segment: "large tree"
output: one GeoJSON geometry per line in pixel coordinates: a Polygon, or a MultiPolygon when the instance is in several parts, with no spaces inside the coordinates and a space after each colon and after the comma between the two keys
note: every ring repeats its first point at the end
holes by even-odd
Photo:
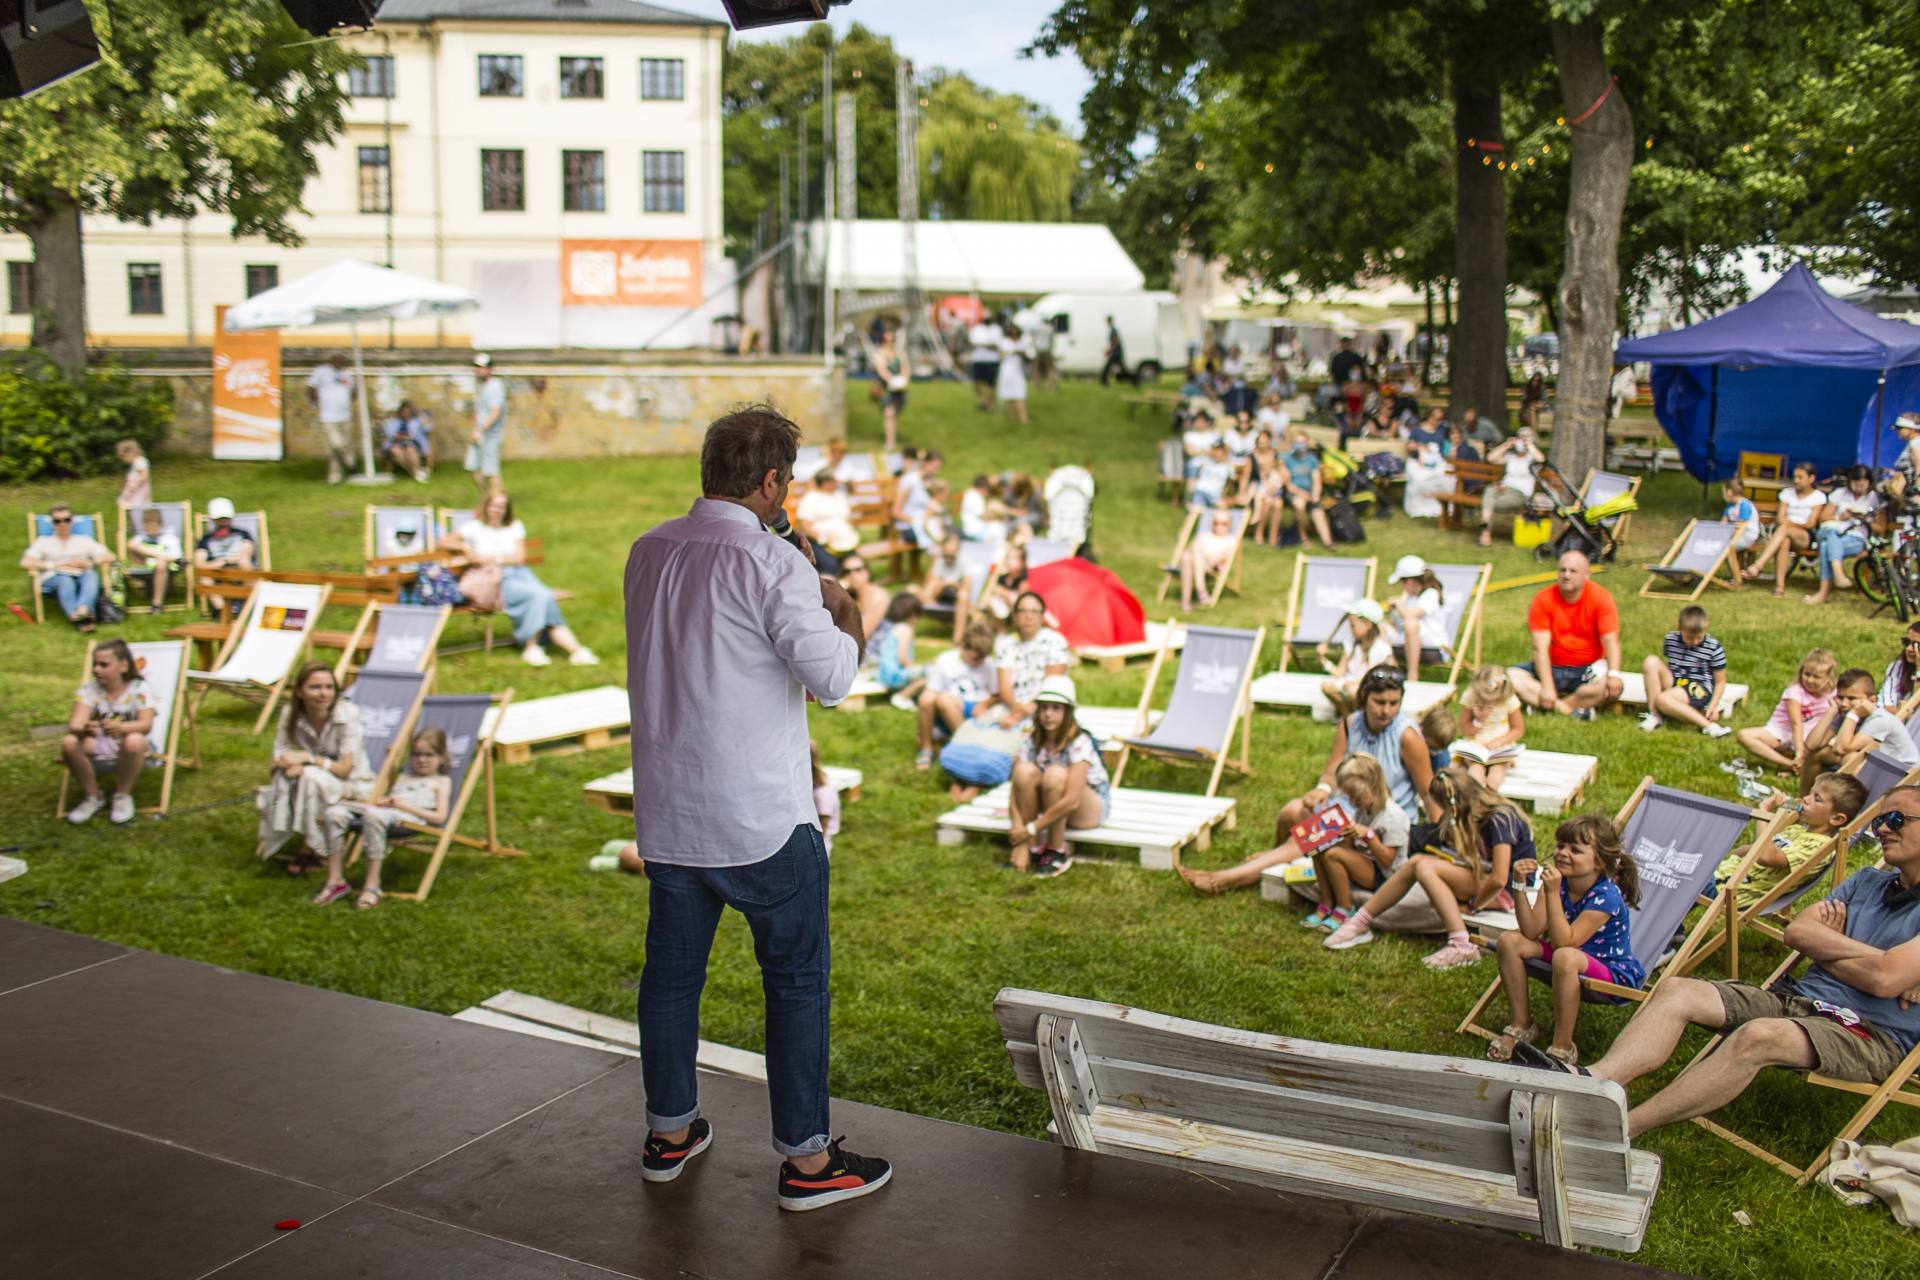
{"type": "Polygon", "coordinates": [[[81,214],[102,214],[142,223],[212,212],[231,215],[236,235],[260,235],[283,245],[298,241],[289,221],[316,166],[315,150],[339,133],[344,92],[339,80],[353,57],[332,42],[315,42],[295,27],[277,0],[119,0],[90,8],[103,53],[99,66],[26,100],[0,102],[0,228],[27,234],[34,245],[32,342],[72,374],[85,364],[86,321],[81,246],[81,214]]]}

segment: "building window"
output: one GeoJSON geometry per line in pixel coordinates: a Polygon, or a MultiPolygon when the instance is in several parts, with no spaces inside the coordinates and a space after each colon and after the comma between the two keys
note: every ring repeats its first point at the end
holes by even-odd
{"type": "Polygon", "coordinates": [[[640,74],[641,96],[642,100],[681,100],[685,98],[684,83],[684,60],[643,58],[640,62],[640,74]]]}
{"type": "Polygon", "coordinates": [[[567,150],[562,152],[564,185],[563,209],[572,212],[605,212],[605,165],[604,152],[567,150]]]}
{"type": "Polygon", "coordinates": [[[32,314],[31,288],[32,263],[23,261],[9,261],[7,265],[8,308],[9,314],[20,315],[32,314]]]}
{"type": "Polygon", "coordinates": [[[525,211],[524,166],[524,152],[516,149],[483,149],[481,153],[482,175],[482,207],[484,211],[525,211]]]}
{"type": "Polygon", "coordinates": [[[478,59],[479,77],[479,95],[485,97],[521,97],[523,93],[522,57],[518,55],[480,55],[478,59]]]}
{"type": "Polygon", "coordinates": [[[560,80],[560,97],[565,98],[600,99],[604,97],[603,59],[598,57],[563,57],[559,60],[560,80]]]}
{"type": "Polygon", "coordinates": [[[389,55],[368,55],[363,57],[363,63],[350,69],[348,75],[348,94],[354,98],[392,98],[394,94],[394,71],[393,58],[389,55]]]}
{"type": "Polygon", "coordinates": [[[359,210],[364,213],[387,213],[392,211],[391,188],[391,170],[389,149],[384,146],[363,146],[358,148],[359,178],[359,210]]]}
{"type": "Polygon", "coordinates": [[[685,186],[684,153],[680,151],[648,151],[643,153],[643,211],[648,212],[685,212],[685,186]]]}
{"type": "Polygon", "coordinates": [[[158,263],[129,263],[128,268],[129,300],[129,312],[135,315],[160,315],[164,313],[161,267],[158,263]]]}
{"type": "Polygon", "coordinates": [[[246,297],[251,298],[279,286],[279,269],[277,264],[247,264],[245,268],[245,287],[246,297]]]}

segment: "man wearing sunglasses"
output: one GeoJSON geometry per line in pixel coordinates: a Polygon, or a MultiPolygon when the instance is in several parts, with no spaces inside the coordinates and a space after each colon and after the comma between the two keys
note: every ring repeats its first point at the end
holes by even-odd
{"type": "Polygon", "coordinates": [[[1786,930],[1786,941],[1813,963],[1765,990],[1747,983],[1675,977],[1660,981],[1649,1001],[1590,1072],[1624,1085],[1665,1065],[1689,1024],[1729,1033],[1717,1050],[1629,1112],[1631,1136],[1712,1112],[1737,1097],[1763,1068],[1775,1066],[1877,1085],[1886,1079],[1920,1038],[1920,786],[1901,786],[1888,793],[1882,813],[1870,826],[1882,843],[1885,866],[1857,870],[1827,899],[1799,913],[1786,930]]]}
{"type": "Polygon", "coordinates": [[[114,561],[113,553],[93,537],[74,533],[74,513],[70,506],[61,502],[50,509],[48,519],[52,532],[36,537],[20,559],[21,566],[40,575],[40,591],[53,597],[64,615],[82,632],[94,631],[94,614],[101,586],[99,568],[114,561]]]}

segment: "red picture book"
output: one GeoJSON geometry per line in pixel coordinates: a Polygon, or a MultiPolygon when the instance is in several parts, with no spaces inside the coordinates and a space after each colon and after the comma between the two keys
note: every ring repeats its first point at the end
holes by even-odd
{"type": "Polygon", "coordinates": [[[1328,806],[1290,829],[1291,836],[1303,854],[1313,854],[1345,839],[1352,829],[1352,823],[1346,811],[1338,806],[1328,806]]]}

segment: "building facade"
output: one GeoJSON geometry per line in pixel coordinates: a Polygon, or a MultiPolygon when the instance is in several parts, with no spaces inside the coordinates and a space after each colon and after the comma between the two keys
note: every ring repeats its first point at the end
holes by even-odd
{"type": "MultiPolygon", "coordinates": [[[[218,215],[145,227],[92,216],[83,225],[90,342],[102,346],[206,345],[214,332],[215,310],[344,258],[356,258],[473,290],[483,299],[478,313],[393,325],[394,344],[517,347],[689,348],[708,345],[714,318],[735,309],[722,229],[721,84],[726,24],[631,0],[385,0],[374,31],[342,37],[366,62],[350,74],[345,129],[324,152],[294,224],[305,242],[294,249],[231,236],[231,221],[218,215]]],[[[30,330],[26,238],[0,235],[0,258],[6,265],[0,343],[24,343],[30,330]]],[[[314,328],[288,340],[318,346],[345,336],[314,328]]],[[[385,325],[365,339],[386,345],[385,325]]]]}

